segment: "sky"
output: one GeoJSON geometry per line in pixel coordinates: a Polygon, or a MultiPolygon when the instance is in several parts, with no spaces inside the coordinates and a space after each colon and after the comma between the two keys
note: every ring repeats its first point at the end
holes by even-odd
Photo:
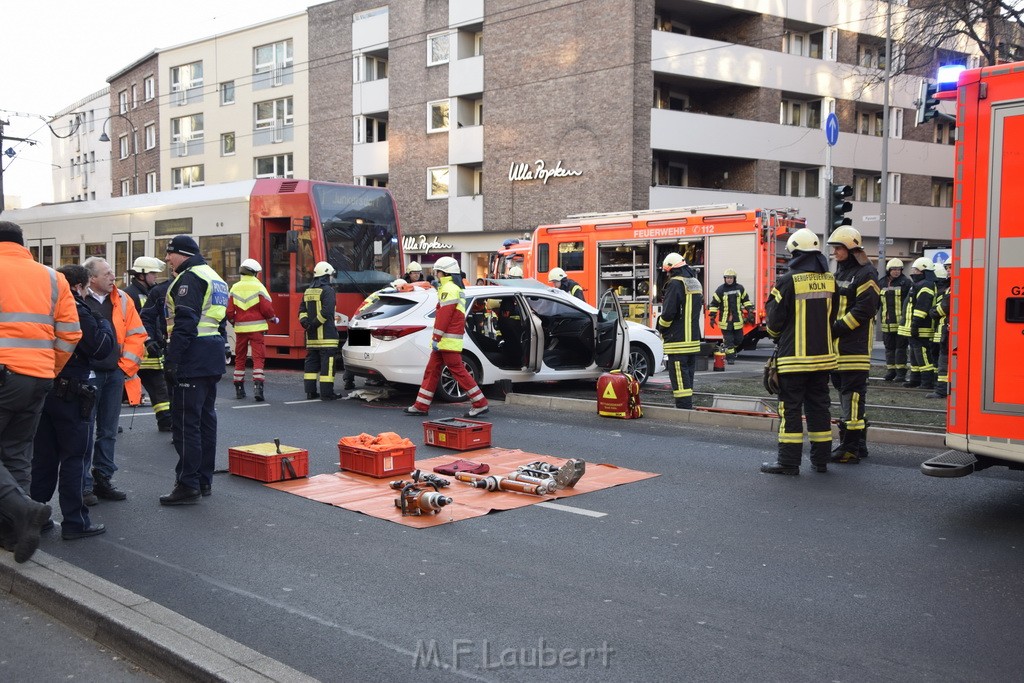
{"type": "Polygon", "coordinates": [[[0,119],[6,122],[3,135],[36,140],[36,145],[4,140],[2,151],[14,148],[16,157],[2,156],[4,193],[8,198],[19,197],[23,208],[53,199],[51,167],[52,133],[42,120],[108,85],[106,79],[153,50],[178,45],[301,11],[325,0],[175,0],[171,2],[116,2],[112,0],[24,0],[4,3],[2,18],[4,30],[0,43],[8,56],[0,68],[0,119]]]}

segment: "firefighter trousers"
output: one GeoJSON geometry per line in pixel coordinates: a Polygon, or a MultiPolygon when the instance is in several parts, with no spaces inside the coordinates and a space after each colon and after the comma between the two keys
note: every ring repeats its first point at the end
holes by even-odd
{"type": "Polygon", "coordinates": [[[885,351],[886,365],[886,370],[896,370],[905,369],[907,362],[908,337],[899,335],[897,332],[886,332],[882,334],[885,351]]]}
{"type": "Polygon", "coordinates": [[[163,369],[139,369],[138,374],[142,384],[150,398],[154,413],[161,431],[170,431],[170,398],[168,388],[163,369]],[[162,428],[166,425],[166,429],[162,428]]]}
{"type": "Polygon", "coordinates": [[[738,329],[730,329],[728,330],[723,327],[722,331],[723,337],[723,342],[727,359],[732,360],[735,355],[739,351],[743,341],[744,336],[744,332],[742,327],[738,329]]]}
{"type": "Polygon", "coordinates": [[[780,424],[778,436],[779,450],[778,462],[783,466],[798,467],[801,461],[804,427],[802,414],[806,414],[807,431],[811,446],[811,461],[815,464],[826,464],[829,458],[832,438],[830,410],[829,371],[779,374],[779,414],[780,424]]]}
{"type": "Polygon", "coordinates": [[[245,381],[246,363],[250,347],[252,351],[253,373],[253,381],[258,382],[263,382],[265,378],[264,371],[266,350],[264,332],[259,330],[258,332],[236,333],[236,348],[235,367],[233,375],[233,382],[238,383],[245,381]]]}
{"type": "Polygon", "coordinates": [[[859,433],[864,431],[866,427],[866,421],[865,406],[869,372],[865,371],[835,371],[831,373],[832,384],[839,392],[842,415],[841,421],[844,431],[850,434],[851,439],[859,438],[859,433]]]}
{"type": "Polygon", "coordinates": [[[668,370],[672,388],[672,394],[677,408],[686,409],[692,409],[693,384],[696,365],[696,354],[669,354],[668,359],[668,370]]]}
{"type": "Polygon", "coordinates": [[[304,364],[304,389],[307,394],[317,393],[319,385],[319,392],[322,397],[331,396],[334,392],[336,347],[313,347],[308,349],[304,364]]]}
{"type": "Polygon", "coordinates": [[[910,370],[912,375],[919,375],[932,372],[936,369],[933,363],[934,356],[931,342],[923,338],[911,336],[909,340],[910,370]]]}
{"type": "Polygon", "coordinates": [[[479,387],[464,365],[461,353],[457,351],[435,351],[431,352],[421,385],[414,405],[417,409],[425,411],[429,409],[441,376],[442,370],[446,367],[461,389],[465,392],[473,407],[477,408],[488,405],[487,401],[479,387]]]}

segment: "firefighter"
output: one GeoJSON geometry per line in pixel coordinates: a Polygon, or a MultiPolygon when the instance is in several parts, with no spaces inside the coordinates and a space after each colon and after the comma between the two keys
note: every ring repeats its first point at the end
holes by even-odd
{"type": "Polygon", "coordinates": [[[886,263],[887,273],[878,282],[881,292],[880,311],[881,327],[886,359],[886,373],[882,380],[889,382],[904,382],[906,378],[908,337],[899,334],[898,330],[904,324],[905,304],[911,292],[912,284],[910,278],[903,274],[904,264],[900,259],[894,258],[886,263]]]}
{"type": "Polygon", "coordinates": [[[245,259],[239,266],[240,279],[229,290],[230,295],[226,315],[227,319],[234,327],[236,337],[235,364],[233,379],[237,399],[245,398],[245,369],[250,347],[252,351],[253,371],[253,390],[255,402],[264,401],[265,332],[269,329],[269,323],[278,323],[268,291],[256,276],[262,271],[261,265],[255,259],[245,259]]]}
{"type": "Polygon", "coordinates": [[[407,271],[402,278],[408,283],[425,282],[429,284],[434,284],[434,278],[426,275],[423,271],[421,264],[415,261],[413,261],[408,264],[407,271]]]}
{"type": "Polygon", "coordinates": [[[902,385],[907,388],[915,388],[934,389],[936,376],[931,341],[934,331],[934,325],[930,313],[935,297],[935,284],[934,263],[926,257],[920,257],[913,262],[911,275],[913,289],[905,304],[905,322],[899,332],[908,338],[910,362],[911,366],[908,380],[902,385]]]}
{"type": "Polygon", "coordinates": [[[556,267],[551,270],[548,275],[548,280],[550,284],[574,296],[580,300],[584,300],[583,288],[574,280],[568,277],[566,273],[562,268],[556,267]]]}
{"type": "Polygon", "coordinates": [[[336,400],[338,396],[334,391],[335,369],[335,357],[339,344],[339,335],[335,323],[336,294],[330,280],[337,270],[330,264],[322,260],[315,265],[311,284],[305,291],[299,310],[299,321],[304,330],[307,352],[304,367],[304,388],[308,399],[319,398],[324,401],[336,400]]]}
{"type": "Polygon", "coordinates": [[[873,322],[878,309],[880,294],[875,271],[864,251],[861,234],[855,228],[843,226],[836,229],[828,238],[837,266],[835,277],[836,292],[833,303],[836,319],[832,326],[838,368],[831,375],[832,383],[839,392],[842,417],[840,424],[840,442],[832,453],[831,462],[851,464],[859,462],[867,454],[866,445],[867,427],[865,405],[873,339],[873,322]]]}
{"type": "Polygon", "coordinates": [[[753,308],[744,287],[737,282],[737,272],[729,267],[723,274],[724,283],[718,287],[713,296],[711,305],[708,309],[710,327],[714,329],[720,318],[727,363],[734,364],[736,354],[742,344],[744,335],[743,327],[745,322],[753,322],[753,308]]]}
{"type": "Polygon", "coordinates": [[[937,377],[934,391],[926,395],[926,398],[945,398],[948,394],[948,321],[950,290],[950,274],[946,266],[938,262],[935,266],[935,271],[938,289],[935,301],[930,314],[936,322],[936,327],[933,340],[937,345],[935,356],[935,361],[937,377]]]}
{"type": "Polygon", "coordinates": [[[415,403],[404,410],[407,415],[427,416],[443,367],[447,368],[472,404],[464,417],[474,417],[488,413],[490,406],[473,377],[467,371],[461,355],[466,316],[466,302],[460,267],[455,258],[442,256],[434,265],[434,272],[439,276],[438,297],[431,346],[432,350],[415,403]]]}
{"type": "Polygon", "coordinates": [[[701,283],[694,272],[679,253],[672,252],[665,257],[661,269],[668,274],[661,315],[658,320],[657,328],[665,340],[664,351],[668,356],[668,368],[676,408],[689,410],[693,408],[693,384],[697,355],[700,351],[701,342],[703,294],[701,283]]]}
{"type": "MultiPolygon", "coordinates": [[[[170,396],[164,374],[163,346],[156,340],[150,337],[145,344],[145,353],[139,367],[138,375],[143,386],[150,398],[159,432],[171,432],[170,396]]],[[[162,273],[165,269],[165,262],[153,257],[141,256],[136,258],[129,270],[131,284],[125,288],[125,293],[130,297],[141,317],[141,312],[155,283],[157,273],[162,273]]]]}
{"type": "Polygon", "coordinates": [[[508,279],[523,279],[523,270],[519,265],[514,265],[509,269],[508,274],[508,279]]]}
{"type": "Polygon", "coordinates": [[[810,448],[810,460],[815,472],[827,472],[831,443],[829,373],[838,366],[832,342],[831,326],[834,318],[832,309],[836,286],[833,275],[829,272],[827,260],[821,252],[818,238],[810,229],[802,228],[791,235],[786,248],[792,255],[788,271],[778,277],[766,303],[766,332],[777,343],[779,391],[779,410],[778,456],[775,462],[762,464],[760,472],[776,474],[798,475],[802,456],[803,430],[801,411],[805,412],[810,448]]]}

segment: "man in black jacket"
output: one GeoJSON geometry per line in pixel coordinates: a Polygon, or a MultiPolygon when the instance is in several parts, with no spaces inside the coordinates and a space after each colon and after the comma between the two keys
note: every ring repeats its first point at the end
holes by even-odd
{"type": "Polygon", "coordinates": [[[723,284],[718,287],[712,298],[712,302],[708,309],[710,327],[720,326],[723,337],[727,363],[734,364],[736,354],[743,343],[745,322],[753,322],[753,309],[744,287],[737,282],[737,272],[730,267],[723,272],[723,284]]]}
{"type": "Polygon", "coordinates": [[[803,432],[802,411],[806,413],[807,432],[811,445],[810,460],[816,472],[826,472],[831,448],[829,373],[837,367],[831,331],[834,314],[832,308],[836,285],[820,246],[819,238],[809,229],[801,228],[788,238],[787,248],[792,255],[788,271],[779,276],[766,304],[766,326],[768,335],[777,343],[779,391],[779,416],[781,424],[778,437],[778,457],[774,463],[762,463],[761,472],[777,474],[798,475],[802,456],[803,432]]]}
{"type": "Polygon", "coordinates": [[[339,344],[339,335],[335,322],[336,292],[330,281],[336,270],[329,262],[321,261],[314,266],[313,279],[303,296],[303,301],[299,308],[299,321],[305,332],[306,355],[303,378],[307,399],[335,400],[339,396],[334,392],[335,372],[335,358],[339,344]]]}
{"type": "MultiPolygon", "coordinates": [[[[150,397],[159,432],[171,432],[170,400],[163,369],[163,351],[161,345],[147,340],[146,353],[141,362],[138,374],[143,386],[150,397]]],[[[165,269],[165,263],[153,257],[141,256],[136,258],[129,270],[132,282],[123,290],[133,302],[140,315],[148,299],[150,291],[154,288],[157,273],[162,273],[165,269]]],[[[151,341],[153,336],[149,334],[151,341]]]]}
{"type": "Polygon", "coordinates": [[[878,282],[881,294],[880,305],[882,334],[886,357],[886,374],[882,379],[887,382],[902,382],[906,380],[908,338],[899,334],[899,327],[904,324],[905,303],[911,292],[912,284],[910,278],[903,274],[904,264],[900,259],[893,258],[886,264],[887,272],[878,282]]]}
{"type": "Polygon", "coordinates": [[[866,396],[873,340],[873,323],[880,297],[875,270],[863,250],[861,233],[852,227],[843,226],[836,229],[828,239],[837,263],[836,278],[836,293],[833,302],[836,318],[832,328],[838,360],[837,370],[832,373],[832,383],[839,392],[842,415],[840,426],[840,443],[833,451],[831,461],[838,463],[856,463],[866,455],[866,396]]]}
{"type": "Polygon", "coordinates": [[[663,261],[662,268],[669,276],[664,288],[665,292],[661,314],[658,320],[657,328],[664,338],[664,351],[668,357],[668,369],[676,408],[692,410],[693,383],[697,357],[701,344],[703,293],[701,283],[681,255],[674,252],[667,255],[663,261]]]}
{"type": "Polygon", "coordinates": [[[159,498],[162,505],[194,504],[212,492],[212,477],[216,458],[217,418],[215,407],[217,384],[225,371],[224,352],[224,322],[229,295],[228,285],[204,260],[195,241],[187,235],[177,235],[167,245],[167,261],[178,275],[167,291],[166,306],[169,333],[164,367],[172,382],[171,408],[172,418],[172,440],[179,457],[175,470],[175,485],[171,493],[159,498]]]}

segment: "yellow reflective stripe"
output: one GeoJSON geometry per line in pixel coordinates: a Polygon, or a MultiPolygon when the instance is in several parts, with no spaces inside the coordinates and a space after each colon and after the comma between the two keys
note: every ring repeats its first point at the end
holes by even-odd
{"type": "Polygon", "coordinates": [[[235,323],[234,328],[236,333],[248,333],[268,330],[269,327],[266,321],[251,321],[249,322],[245,322],[235,323]]]}
{"type": "Polygon", "coordinates": [[[817,432],[819,431],[808,431],[808,440],[813,443],[826,442],[831,442],[832,438],[832,434],[831,431],[817,432]]]}

